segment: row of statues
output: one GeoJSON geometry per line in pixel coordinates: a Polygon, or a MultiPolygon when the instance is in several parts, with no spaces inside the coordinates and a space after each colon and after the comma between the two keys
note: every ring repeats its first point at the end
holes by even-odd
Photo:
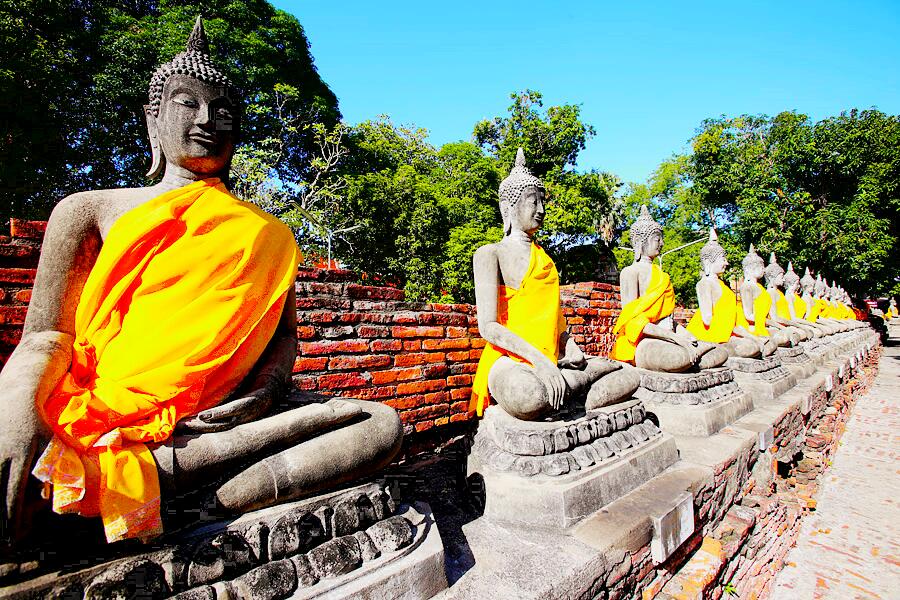
{"type": "MultiPolygon", "coordinates": [[[[238,91],[212,61],[199,17],[184,52],[158,68],[152,79],[145,113],[152,151],[151,177],[163,176],[153,187],[82,192],[61,200],[50,218],[21,341],[0,373],[2,496],[0,523],[7,551],[30,533],[30,518],[49,505],[55,513],[99,517],[107,540],[152,539],[163,533],[162,508],[179,498],[207,489],[224,515],[236,515],[333,489],[379,472],[399,451],[403,433],[396,411],[380,403],[343,399],[285,402],[297,351],[295,283],[299,253],[291,231],[274,217],[230,194],[227,183],[241,118],[238,91]]],[[[731,357],[767,357],[778,349],[856,326],[843,289],[778,266],[773,254],[767,266],[752,247],[744,261],[744,281],[737,295],[719,278],[729,264],[713,230],[701,253],[702,276],[697,285],[699,309],[685,328],[674,324],[675,297],[670,278],[655,262],[663,245],[663,230],[644,206],[630,231],[636,260],[621,272],[622,310],[613,328],[616,339],[609,357],[587,357],[570,335],[561,306],[559,274],[552,260],[533,239],[543,222],[546,198],[543,182],[530,173],[520,148],[513,168],[498,190],[505,237],[476,251],[473,261],[479,333],[487,341],[473,383],[471,408],[480,416],[492,400],[514,419],[535,422],[574,405],[588,413],[631,401],[641,384],[641,370],[674,373],[720,368],[731,357]]],[[[644,409],[635,407],[623,426],[640,425],[644,409]]],[[[636,438],[619,432],[628,444],[636,438]]]]}

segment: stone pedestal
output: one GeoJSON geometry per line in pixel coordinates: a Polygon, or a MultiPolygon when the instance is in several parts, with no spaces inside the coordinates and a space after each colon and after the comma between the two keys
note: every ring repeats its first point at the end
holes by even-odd
{"type": "Polygon", "coordinates": [[[738,385],[753,398],[754,404],[773,400],[796,385],[797,380],[795,376],[782,366],[780,359],[774,356],[759,359],[732,357],[726,362],[726,366],[732,369],[734,378],[738,385]]]}
{"type": "Polygon", "coordinates": [[[774,354],[781,360],[783,366],[794,375],[795,379],[799,381],[808,377],[814,373],[817,366],[802,346],[786,348],[778,348],[774,354]]]}
{"type": "Polygon", "coordinates": [[[510,416],[498,406],[491,406],[485,412],[468,461],[468,475],[479,475],[483,481],[485,497],[485,516],[495,522],[532,528],[566,529],[649,480],[677,461],[677,451],[673,438],[661,432],[647,415],[640,400],[632,400],[584,414],[565,417],[552,421],[521,421],[510,416]]]}
{"type": "Polygon", "coordinates": [[[639,369],[642,385],[636,393],[650,411],[658,417],[660,427],[663,431],[677,435],[708,436],[715,433],[753,409],[752,399],[737,385],[729,368],[714,368],[695,373],[664,373],[639,369]]]}
{"type": "MultiPolygon", "coordinates": [[[[125,591],[138,580],[147,597],[171,597],[183,600],[318,598],[398,598],[424,600],[446,588],[443,546],[427,503],[396,506],[383,483],[371,483],[245,514],[239,518],[173,533],[146,547],[135,546],[121,558],[76,570],[43,573],[0,589],[0,598],[64,597],[81,598],[132,597],[125,591]]],[[[86,554],[84,564],[92,562],[86,554]]]]}

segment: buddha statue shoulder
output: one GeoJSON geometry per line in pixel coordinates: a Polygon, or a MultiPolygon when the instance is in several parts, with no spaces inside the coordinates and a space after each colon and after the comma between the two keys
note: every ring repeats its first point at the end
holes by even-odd
{"type": "Polygon", "coordinates": [[[728,359],[728,352],[716,344],[698,340],[684,330],[676,331],[672,317],[675,305],[674,291],[669,275],[653,262],[660,253],[663,243],[663,227],[652,218],[646,205],[643,205],[637,220],[630,227],[631,240],[634,251],[634,262],[620,272],[620,289],[622,310],[614,325],[616,339],[610,355],[613,359],[630,362],[640,368],[664,372],[683,372],[696,368],[703,369],[721,366],[728,359]]]}
{"type": "Polygon", "coordinates": [[[559,275],[552,260],[533,238],[543,222],[546,198],[544,184],[526,167],[524,153],[520,147],[510,175],[502,181],[499,190],[500,211],[503,220],[504,236],[500,242],[480,247],[474,254],[473,263],[479,333],[487,342],[475,374],[470,408],[480,416],[492,400],[512,416],[524,420],[533,420],[549,414],[577,398],[585,398],[585,409],[589,410],[629,399],[640,383],[639,375],[629,366],[600,357],[587,357],[568,333],[560,302],[559,275]]]}
{"type": "Polygon", "coordinates": [[[149,539],[162,532],[161,507],[174,497],[200,490],[210,490],[224,514],[240,513],[321,492],[370,473],[389,462],[398,450],[403,431],[394,410],[381,404],[339,399],[287,408],[280,402],[288,389],[296,353],[295,279],[299,253],[291,231],[274,217],[230,194],[227,178],[240,126],[240,98],[235,87],[213,62],[199,17],[184,51],[158,68],[151,80],[146,116],[153,157],[149,177],[163,176],[157,184],[144,188],[99,190],[70,195],[56,205],[48,224],[22,339],[0,373],[0,399],[6,414],[0,425],[0,459],[4,468],[2,525],[7,549],[30,534],[29,516],[49,503],[54,512],[101,518],[108,542],[129,538],[149,539]]]}
{"type": "Polygon", "coordinates": [[[698,307],[686,327],[687,331],[699,340],[723,345],[731,356],[746,358],[756,358],[773,353],[776,348],[766,338],[755,336],[742,326],[738,321],[739,307],[737,297],[734,291],[719,278],[728,265],[725,249],[718,243],[716,231],[710,227],[709,240],[701,249],[699,258],[702,275],[696,286],[698,307]]]}

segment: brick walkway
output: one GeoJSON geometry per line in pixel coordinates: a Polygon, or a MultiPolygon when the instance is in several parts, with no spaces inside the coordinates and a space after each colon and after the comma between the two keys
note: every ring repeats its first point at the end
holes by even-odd
{"type": "Polygon", "coordinates": [[[839,600],[882,598],[900,600],[900,450],[900,341],[896,327],[881,360],[879,375],[869,393],[857,402],[831,467],[823,476],[815,513],[804,520],[797,545],[786,557],[785,566],[773,586],[770,600],[834,599],[839,600]]]}

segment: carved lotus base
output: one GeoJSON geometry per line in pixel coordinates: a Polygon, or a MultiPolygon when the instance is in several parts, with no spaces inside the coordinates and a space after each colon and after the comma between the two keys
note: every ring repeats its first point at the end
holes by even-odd
{"type": "Polygon", "coordinates": [[[812,375],[816,369],[816,364],[812,359],[805,351],[804,347],[800,345],[801,346],[778,348],[774,354],[781,360],[783,366],[791,372],[798,381],[812,375]]]}
{"type": "Polygon", "coordinates": [[[652,478],[677,461],[677,451],[672,437],[663,433],[647,415],[640,400],[633,400],[553,421],[521,421],[510,416],[498,406],[488,407],[479,426],[468,462],[469,476],[482,480],[485,498],[485,515],[493,521],[530,527],[566,529],[652,478]]]}
{"type": "Polygon", "coordinates": [[[753,409],[752,401],[734,380],[734,375],[730,369],[722,367],[704,370],[697,373],[664,373],[640,369],[641,386],[636,394],[644,401],[648,409],[659,418],[659,424],[663,431],[678,435],[709,436],[732,423],[753,409]]]}
{"type": "Polygon", "coordinates": [[[137,581],[148,597],[171,597],[183,600],[314,598],[342,597],[359,592],[375,597],[428,598],[447,587],[443,572],[443,547],[427,503],[396,507],[383,484],[372,483],[249,513],[229,522],[220,522],[169,535],[146,550],[105,562],[74,571],[67,569],[0,588],[1,598],[50,597],[83,598],[130,597],[125,591],[137,581]],[[410,581],[409,573],[420,573],[410,581]]]}

